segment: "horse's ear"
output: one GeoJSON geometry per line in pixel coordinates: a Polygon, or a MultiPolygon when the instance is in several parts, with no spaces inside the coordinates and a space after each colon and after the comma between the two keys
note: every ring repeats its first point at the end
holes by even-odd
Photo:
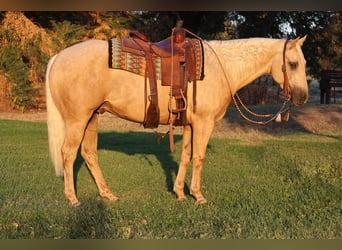
{"type": "Polygon", "coordinates": [[[300,38],[298,37],[295,39],[290,41],[288,47],[290,49],[291,49],[295,48],[296,44],[300,38]]]}
{"type": "Polygon", "coordinates": [[[289,48],[291,49],[295,47],[296,43],[297,44],[300,46],[302,46],[306,38],[306,34],[305,36],[301,38],[299,37],[295,38],[297,39],[292,40],[290,44],[289,43],[289,48]]]}
{"type": "Polygon", "coordinates": [[[305,35],[305,36],[299,39],[298,42],[299,46],[300,45],[301,47],[306,39],[307,35],[305,35]]]}

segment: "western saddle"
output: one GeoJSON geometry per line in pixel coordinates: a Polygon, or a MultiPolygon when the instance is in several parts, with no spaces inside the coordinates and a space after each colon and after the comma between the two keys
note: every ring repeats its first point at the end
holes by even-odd
{"type": "Polygon", "coordinates": [[[195,107],[196,83],[196,58],[192,39],[186,38],[186,30],[179,26],[172,29],[171,36],[159,42],[153,43],[148,40],[146,36],[137,31],[131,31],[129,38],[122,38],[122,51],[145,57],[146,64],[145,77],[145,84],[149,78],[150,92],[148,96],[149,102],[149,106],[146,111],[147,101],[145,103],[145,118],[143,124],[145,128],[156,128],[159,124],[159,115],[158,96],[155,60],[156,56],[161,58],[161,81],[163,86],[170,86],[169,108],[170,116],[170,137],[172,132],[171,130],[173,125],[177,126],[186,124],[187,96],[187,85],[189,81],[193,81],[193,104],[195,107]]]}

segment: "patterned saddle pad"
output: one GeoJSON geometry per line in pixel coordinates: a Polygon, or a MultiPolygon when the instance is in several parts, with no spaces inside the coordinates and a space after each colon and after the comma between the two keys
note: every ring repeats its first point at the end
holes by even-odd
{"type": "MultiPolygon", "coordinates": [[[[146,64],[144,55],[138,55],[127,52],[122,50],[122,39],[118,38],[113,38],[109,40],[109,68],[125,70],[129,72],[143,76],[145,76],[146,64]]],[[[196,67],[196,80],[203,80],[204,76],[204,61],[203,48],[200,40],[196,39],[191,39],[195,47],[196,67]]],[[[156,67],[156,74],[157,80],[161,80],[161,64],[162,62],[161,57],[153,56],[154,63],[156,67]]]]}

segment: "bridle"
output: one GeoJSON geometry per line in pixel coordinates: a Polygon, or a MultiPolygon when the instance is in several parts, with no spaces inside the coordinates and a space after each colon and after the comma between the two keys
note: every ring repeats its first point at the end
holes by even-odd
{"type": "Polygon", "coordinates": [[[287,38],[284,44],[283,53],[283,61],[282,70],[284,79],[284,83],[283,87],[284,95],[287,101],[288,100],[291,98],[291,93],[290,89],[288,76],[287,74],[285,58],[286,48],[289,41],[287,38]]]}

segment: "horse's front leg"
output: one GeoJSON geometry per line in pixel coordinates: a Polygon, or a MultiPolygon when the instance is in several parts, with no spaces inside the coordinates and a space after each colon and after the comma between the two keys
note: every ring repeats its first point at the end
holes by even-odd
{"type": "Polygon", "coordinates": [[[203,196],[201,192],[201,175],[202,169],[204,162],[207,145],[214,127],[214,120],[210,121],[206,120],[207,121],[199,121],[193,124],[193,154],[192,158],[193,162],[193,167],[191,183],[190,191],[191,195],[195,197],[197,206],[199,204],[205,204],[207,201],[203,196]]]}
{"type": "Polygon", "coordinates": [[[81,154],[87,165],[92,175],[99,190],[100,196],[106,198],[111,201],[115,201],[118,199],[110,190],[104,178],[101,170],[98,163],[97,143],[98,141],[97,124],[98,126],[98,114],[94,113],[87,126],[82,143],[81,154]]]}
{"type": "Polygon", "coordinates": [[[186,173],[191,159],[192,149],[192,129],[190,125],[186,125],[185,127],[184,125],[182,144],[180,163],[177,176],[174,185],[174,189],[173,189],[177,196],[178,200],[182,200],[186,199],[185,195],[184,194],[184,185],[186,173]]]}

